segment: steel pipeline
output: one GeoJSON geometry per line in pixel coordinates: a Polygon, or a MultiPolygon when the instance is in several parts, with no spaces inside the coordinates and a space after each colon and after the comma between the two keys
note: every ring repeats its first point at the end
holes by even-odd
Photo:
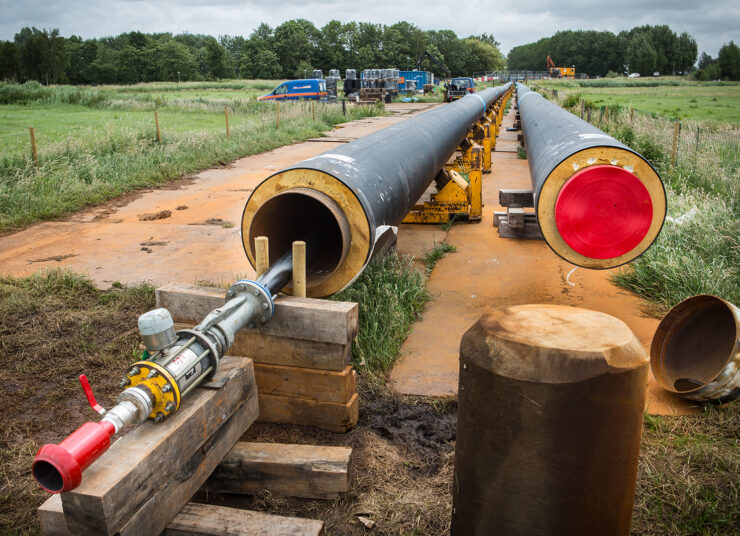
{"type": "Polygon", "coordinates": [[[659,175],[643,157],[627,146],[517,82],[517,102],[531,176],[535,210],[542,233],[549,246],[560,256],[571,263],[588,268],[605,269],[615,267],[633,260],[647,250],[657,237],[662,227],[666,211],[665,191],[659,175]]]}
{"type": "Polygon", "coordinates": [[[318,297],[334,294],[354,280],[385,241],[393,238],[399,224],[466,136],[469,129],[495,101],[512,89],[510,83],[469,95],[453,103],[442,106],[296,164],[267,178],[254,190],[245,207],[242,220],[242,242],[250,262],[255,265],[254,238],[267,235],[270,242],[270,264],[278,260],[271,253],[284,251],[309,230],[321,225],[326,225],[319,248],[307,265],[307,292],[309,296],[318,297]]]}

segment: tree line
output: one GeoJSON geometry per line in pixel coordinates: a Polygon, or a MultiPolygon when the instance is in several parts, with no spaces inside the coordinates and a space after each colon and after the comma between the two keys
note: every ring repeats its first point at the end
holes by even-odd
{"type": "Polygon", "coordinates": [[[577,73],[582,72],[592,76],[604,76],[610,73],[622,74],[636,72],[644,76],[652,75],[656,71],[662,74],[684,73],[692,70],[697,59],[698,50],[695,38],[684,31],[679,36],[666,25],[645,25],[615,34],[609,31],[562,31],[533,43],[514,47],[508,55],[509,70],[521,70],[546,71],[546,57],[550,55],[557,66],[575,66],[577,73]]]}
{"type": "MultiPolygon", "coordinates": [[[[114,37],[87,39],[77,36],[63,37],[57,29],[22,28],[11,41],[0,41],[0,80],[19,82],[34,80],[47,84],[127,84],[152,81],[205,80],[232,78],[300,78],[311,74],[314,69],[339,69],[343,76],[346,69],[380,68],[414,69],[418,57],[426,50],[443,62],[454,75],[502,69],[506,63],[497,42],[490,34],[460,38],[452,30],[424,31],[410,23],[403,21],[390,25],[333,21],[320,28],[305,19],[288,20],[275,28],[262,23],[248,37],[223,35],[217,38],[206,35],[128,32],[114,37]]],[[[443,76],[439,67],[425,59],[421,67],[443,76]]]]}

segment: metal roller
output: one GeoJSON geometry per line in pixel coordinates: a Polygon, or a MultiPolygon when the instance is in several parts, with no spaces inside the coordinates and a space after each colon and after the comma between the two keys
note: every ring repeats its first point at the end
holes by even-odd
{"type": "Polygon", "coordinates": [[[400,223],[463,140],[472,124],[480,118],[491,104],[510,90],[511,83],[469,95],[451,104],[442,106],[301,162],[268,177],[253,191],[244,209],[242,220],[242,242],[250,263],[255,266],[254,238],[267,235],[270,245],[270,253],[285,251],[294,240],[298,240],[309,230],[322,225],[325,229],[311,261],[307,265],[307,295],[320,298],[336,293],[354,280],[385,241],[393,238],[400,223]]]}
{"type": "Polygon", "coordinates": [[[535,210],[540,228],[547,243],[562,258],[578,266],[597,269],[608,269],[630,262],[649,248],[661,230],[666,215],[666,198],[664,186],[657,172],[643,157],[630,148],[517,82],[517,102],[530,169],[535,210]]]}

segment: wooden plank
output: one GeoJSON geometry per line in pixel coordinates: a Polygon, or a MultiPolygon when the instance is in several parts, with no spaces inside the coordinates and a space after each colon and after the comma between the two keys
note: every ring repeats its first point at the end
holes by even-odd
{"type": "Polygon", "coordinates": [[[53,494],[37,509],[40,531],[43,536],[72,536],[72,533],[68,530],[63,511],[61,496],[58,494],[53,494]]]}
{"type": "Polygon", "coordinates": [[[355,393],[347,404],[323,402],[307,399],[260,394],[259,399],[260,411],[259,422],[263,422],[309,426],[340,433],[348,431],[356,425],[359,417],[359,396],[355,393]]]}
{"type": "Polygon", "coordinates": [[[523,207],[534,207],[534,202],[532,190],[526,189],[499,189],[499,204],[504,207],[514,206],[523,207]]]}
{"type": "Polygon", "coordinates": [[[287,366],[259,364],[255,363],[255,376],[259,394],[265,394],[301,398],[319,401],[346,404],[356,392],[356,373],[349,365],[341,372],[287,366]]]}
{"type": "Polygon", "coordinates": [[[226,456],[206,482],[205,491],[253,495],[264,490],[278,496],[323,499],[334,499],[347,492],[349,488],[348,470],[352,449],[346,447],[238,442],[226,456]]]}
{"type": "MultiPolygon", "coordinates": [[[[313,536],[321,534],[323,522],[315,520],[277,516],[264,513],[188,502],[168,525],[162,536],[200,535],[237,536],[313,536]]],[[[39,515],[40,531],[43,536],[74,536],[67,529],[60,496],[56,493],[38,508],[39,515]]]]}
{"type": "Polygon", "coordinates": [[[195,503],[188,503],[166,529],[162,536],[318,536],[322,534],[324,523],[317,520],[280,516],[247,510],[195,503]]]}
{"type": "MultiPolygon", "coordinates": [[[[121,536],[156,536],[163,531],[206,480],[251,424],[256,420],[258,412],[257,405],[253,403],[255,397],[253,392],[251,399],[245,402],[220,429],[213,434],[190,458],[184,456],[180,458],[180,471],[151,496],[147,502],[133,515],[117,534],[121,536]]],[[[156,469],[152,473],[152,478],[156,478],[156,469]]]]}
{"type": "MultiPolygon", "coordinates": [[[[284,296],[275,299],[275,313],[272,319],[259,330],[247,330],[257,333],[339,344],[346,344],[351,342],[357,334],[358,326],[358,307],[356,303],[284,296]]],[[[216,288],[182,284],[169,284],[156,290],[156,298],[157,306],[169,309],[175,322],[197,324],[212,310],[223,305],[225,298],[225,290],[216,288]]]]}
{"type": "Polygon", "coordinates": [[[267,364],[282,365],[334,371],[341,371],[345,369],[351,358],[351,343],[339,344],[260,334],[250,330],[243,330],[237,334],[234,344],[230,350],[231,354],[251,357],[256,362],[267,364]]]}
{"type": "Polygon", "coordinates": [[[182,463],[202,447],[209,437],[213,436],[244,402],[256,412],[255,396],[256,390],[252,361],[242,357],[226,357],[221,362],[217,375],[229,379],[221,389],[196,388],[184,401],[181,408],[175,415],[161,423],[146,422],[123,435],[94,463],[85,471],[80,487],[61,495],[67,524],[71,531],[83,534],[113,534],[174,475],[181,471],[182,463]]]}
{"type": "MultiPolygon", "coordinates": [[[[256,363],[273,364],[334,371],[341,371],[345,369],[351,358],[351,343],[337,344],[261,334],[253,330],[243,330],[237,333],[234,343],[227,353],[231,355],[250,357],[256,363]]],[[[176,329],[190,328],[193,324],[175,323],[176,329]]]]}

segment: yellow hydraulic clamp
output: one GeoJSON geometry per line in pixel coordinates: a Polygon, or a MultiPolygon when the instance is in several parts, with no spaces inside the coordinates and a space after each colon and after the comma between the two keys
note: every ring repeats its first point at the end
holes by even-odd
{"type": "Polygon", "coordinates": [[[482,216],[482,191],[483,147],[470,138],[466,138],[458,148],[459,154],[455,158],[453,163],[445,166],[435,178],[436,193],[431,194],[430,200],[421,204],[416,205],[406,216],[402,223],[446,223],[454,216],[461,216],[471,221],[480,220],[482,216]],[[467,174],[468,180],[464,179],[463,174],[467,174]]]}

